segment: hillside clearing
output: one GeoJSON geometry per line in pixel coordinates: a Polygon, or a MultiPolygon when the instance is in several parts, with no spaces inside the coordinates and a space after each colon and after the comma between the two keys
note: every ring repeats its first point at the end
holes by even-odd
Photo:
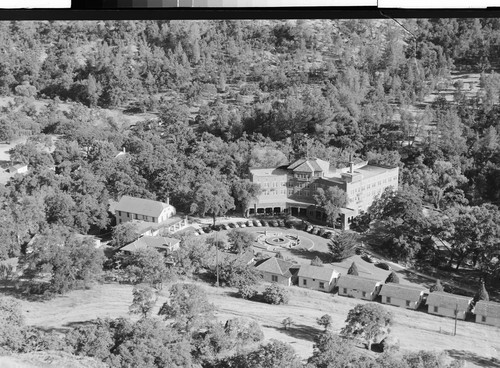
{"type": "MultiPolygon", "coordinates": [[[[312,354],[314,336],[322,330],[316,323],[316,318],[329,313],[333,318],[332,330],[337,333],[343,327],[348,311],[361,301],[294,287],[289,288],[291,296],[289,305],[274,306],[245,300],[233,296],[234,290],[227,288],[217,288],[204,284],[200,284],[206,291],[210,300],[217,308],[216,316],[221,321],[236,317],[244,317],[254,319],[261,325],[266,339],[274,338],[291,344],[302,358],[306,358],[312,354]],[[294,324],[287,332],[282,328],[281,321],[287,317],[292,317],[294,324]]],[[[451,336],[454,320],[389,306],[385,307],[395,314],[395,322],[391,332],[399,339],[402,349],[447,351],[450,355],[468,360],[468,367],[500,367],[500,329],[468,322],[458,321],[457,336],[451,336]]],[[[99,317],[104,318],[130,317],[128,309],[132,299],[132,285],[104,284],[89,290],[75,291],[46,302],[34,302],[22,301],[22,309],[25,314],[27,323],[48,330],[52,329],[61,331],[99,317]]],[[[157,304],[157,309],[165,300],[165,296],[161,296],[157,304]]]]}

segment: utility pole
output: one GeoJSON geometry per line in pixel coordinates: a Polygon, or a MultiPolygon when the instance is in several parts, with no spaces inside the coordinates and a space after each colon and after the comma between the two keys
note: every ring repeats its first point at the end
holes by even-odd
{"type": "Polygon", "coordinates": [[[219,281],[219,257],[218,246],[217,237],[217,233],[216,231],[214,244],[216,248],[216,286],[218,287],[220,286],[219,281]]]}
{"type": "Polygon", "coordinates": [[[456,335],[457,323],[458,307],[458,303],[456,304],[455,315],[454,331],[453,337],[454,336],[456,335]]]}

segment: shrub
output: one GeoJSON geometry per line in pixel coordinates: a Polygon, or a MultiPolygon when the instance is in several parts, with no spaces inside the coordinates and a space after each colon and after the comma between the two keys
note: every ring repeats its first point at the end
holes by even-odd
{"type": "Polygon", "coordinates": [[[332,317],[328,314],[326,314],[316,319],[317,324],[325,328],[325,331],[327,331],[331,325],[332,323],[332,317]]]}
{"type": "Polygon", "coordinates": [[[347,274],[350,275],[358,276],[359,274],[357,267],[358,266],[354,263],[356,262],[352,262],[352,263],[349,269],[348,270],[347,274]]]}
{"type": "Polygon", "coordinates": [[[257,293],[257,289],[256,289],[255,285],[242,284],[238,289],[238,294],[244,299],[250,299],[254,297],[257,293]]]}
{"type": "Polygon", "coordinates": [[[315,258],[311,260],[311,265],[316,266],[323,266],[323,262],[317,255],[315,258]]]}
{"type": "Polygon", "coordinates": [[[388,283],[394,283],[399,284],[399,278],[395,272],[393,270],[389,275],[385,281],[386,285],[388,283]]]}
{"type": "Polygon", "coordinates": [[[279,305],[280,304],[288,304],[289,298],[288,291],[283,286],[276,283],[273,283],[266,288],[263,294],[263,298],[266,303],[279,305]]]}
{"type": "Polygon", "coordinates": [[[288,318],[283,319],[281,323],[284,326],[285,330],[288,330],[293,323],[294,325],[294,322],[291,317],[286,317],[288,318]]]}
{"type": "Polygon", "coordinates": [[[444,292],[444,288],[439,279],[437,279],[436,284],[430,287],[430,292],[444,292]]]}

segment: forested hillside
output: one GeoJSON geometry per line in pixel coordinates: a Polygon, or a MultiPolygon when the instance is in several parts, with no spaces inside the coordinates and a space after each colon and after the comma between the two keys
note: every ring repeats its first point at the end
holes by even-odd
{"type": "MultiPolygon", "coordinates": [[[[500,196],[499,106],[500,77],[493,72],[499,51],[500,23],[497,19],[401,20],[382,20],[162,21],[0,22],[0,92],[5,96],[15,96],[14,102],[3,107],[0,119],[0,138],[7,142],[26,135],[28,140],[11,150],[11,162],[29,163],[29,174],[13,177],[2,189],[1,258],[18,255],[32,235],[58,224],[83,232],[104,230],[109,224],[107,202],[125,194],[171,201],[180,211],[193,212],[196,193],[216,187],[230,195],[238,210],[257,189],[248,181],[248,167],[278,165],[308,154],[343,166],[350,156],[402,167],[401,184],[411,185],[410,191],[427,204],[460,217],[460,211],[491,209],[494,215],[500,196]],[[147,111],[157,117],[131,126],[110,115],[105,109],[117,109],[127,114],[147,111]],[[475,94],[467,93],[464,83],[451,77],[458,72],[481,73],[480,90],[475,94]],[[454,90],[452,101],[439,97],[429,104],[425,97],[444,87],[454,90]],[[457,203],[470,209],[457,211],[457,203]]],[[[476,245],[467,245],[463,255],[477,254],[476,245]]]]}

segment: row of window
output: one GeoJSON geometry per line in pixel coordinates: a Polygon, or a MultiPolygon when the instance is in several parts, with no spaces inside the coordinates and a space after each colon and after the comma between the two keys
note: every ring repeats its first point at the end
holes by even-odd
{"type": "MultiPolygon", "coordinates": [[[[325,289],[325,283],[323,282],[319,282],[319,288],[324,289],[325,289]]],[[[307,279],[303,279],[303,286],[307,286],[307,279]]],[[[312,280],[315,281],[315,279],[312,280]]]]}
{"type": "MultiPolygon", "coordinates": [[[[128,212],[124,212],[127,218],[131,218],[137,220],[138,220],[140,215],[141,219],[145,219],[147,221],[151,221],[155,222],[157,218],[153,217],[146,216],[135,214],[133,214],[128,212]]],[[[122,216],[122,211],[118,211],[119,218],[120,217],[122,216]]]]}

